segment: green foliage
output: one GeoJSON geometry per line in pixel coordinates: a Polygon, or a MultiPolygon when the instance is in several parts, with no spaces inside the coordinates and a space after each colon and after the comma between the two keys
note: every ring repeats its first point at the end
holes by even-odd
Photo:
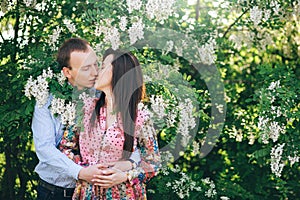
{"type": "MultiPolygon", "coordinates": [[[[151,94],[160,95],[168,104],[164,112],[176,111],[176,122],[180,121],[178,105],[188,97],[192,97],[192,102],[197,109],[193,112],[198,119],[196,134],[192,139],[200,146],[204,143],[213,118],[212,103],[214,99],[207,83],[214,79],[213,74],[200,73],[197,69],[198,58],[194,57],[202,46],[209,50],[208,41],[214,37],[216,44],[216,64],[224,84],[226,107],[218,107],[226,113],[225,126],[213,149],[206,157],[202,157],[194,143],[189,143],[184,151],[177,152],[180,157],[169,164],[165,171],[152,179],[148,186],[148,199],[182,199],[182,191],[188,193],[184,199],[218,199],[227,197],[231,199],[296,199],[300,197],[299,182],[300,169],[299,162],[292,163],[290,158],[299,156],[300,104],[299,100],[300,88],[300,56],[299,15],[300,5],[295,1],[199,1],[199,6],[188,6],[186,1],[176,1],[174,15],[163,21],[149,19],[145,14],[145,0],[141,9],[129,12],[125,1],[112,0],[108,1],[74,1],[70,0],[42,1],[12,1],[3,0],[1,4],[0,21],[0,93],[0,169],[0,199],[35,199],[38,175],[34,173],[34,168],[38,161],[34,151],[31,129],[31,120],[35,101],[27,99],[24,95],[24,87],[29,76],[35,77],[49,67],[55,72],[59,72],[54,61],[58,46],[67,38],[78,36],[87,39],[100,53],[111,45],[103,32],[96,34],[100,25],[110,30],[114,27],[120,31],[121,47],[131,50],[138,56],[145,75],[157,77],[146,83],[149,106],[151,94]],[[144,19],[146,43],[130,45],[128,33],[120,30],[119,23],[122,16],[128,19],[127,30],[139,18],[144,19]],[[285,143],[280,161],[284,166],[279,176],[272,171],[271,165],[274,161],[270,152],[285,143]],[[279,124],[282,129],[278,137],[271,136],[271,122],[279,124]],[[251,18],[254,8],[261,9],[264,19],[251,18]],[[173,36],[174,46],[168,51],[166,46],[173,36]],[[207,196],[207,192],[213,189],[217,192],[215,196],[207,196]],[[269,119],[265,126],[258,126],[262,119],[269,119]],[[213,186],[205,183],[207,177],[213,182],[213,186]],[[280,87],[270,87],[278,81],[280,87]],[[173,33],[181,32],[180,39],[173,33]],[[168,32],[159,28],[167,28],[173,30],[168,32]],[[181,56],[179,47],[185,47],[181,56]],[[191,39],[184,44],[186,37],[191,39]],[[74,25],[75,31],[68,25],[74,25]],[[265,15],[269,12],[269,18],[265,15]]],[[[160,146],[167,146],[176,136],[178,124],[169,127],[166,122],[155,117],[160,146]]],[[[61,85],[53,85],[51,92],[59,96],[68,94],[69,88],[61,90],[61,85]]],[[[212,69],[205,65],[204,69],[212,69]]]]}

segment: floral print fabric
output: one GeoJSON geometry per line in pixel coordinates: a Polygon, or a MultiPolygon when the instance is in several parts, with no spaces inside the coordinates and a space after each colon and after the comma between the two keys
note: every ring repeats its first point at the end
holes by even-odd
{"type": "MultiPolygon", "coordinates": [[[[128,171],[132,178],[132,180],[119,184],[107,189],[101,189],[81,180],[77,181],[73,199],[83,200],[108,199],[122,199],[126,200],[141,199],[146,199],[146,184],[151,178],[157,174],[160,163],[160,157],[156,135],[153,125],[150,119],[149,114],[145,111],[139,111],[136,120],[136,127],[134,141],[134,149],[138,149],[141,156],[141,162],[137,168],[128,171]]],[[[124,138],[121,121],[119,116],[118,120],[105,130],[106,116],[106,108],[102,107],[100,110],[100,117],[94,127],[90,122],[93,111],[94,113],[95,104],[97,99],[91,98],[85,100],[84,111],[84,131],[80,132],[79,139],[77,134],[73,137],[66,137],[65,134],[61,143],[74,143],[67,146],[78,148],[79,143],[81,156],[69,157],[78,163],[85,166],[100,163],[114,162],[120,160],[122,157],[124,138]],[[78,162],[78,158],[82,159],[78,162]]],[[[66,148],[62,151],[66,154],[71,151],[66,148]]]]}

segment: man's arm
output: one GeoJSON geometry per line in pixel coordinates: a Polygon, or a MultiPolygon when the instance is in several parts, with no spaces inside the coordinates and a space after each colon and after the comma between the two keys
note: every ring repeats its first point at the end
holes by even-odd
{"type": "Polygon", "coordinates": [[[35,108],[32,122],[32,126],[33,136],[36,153],[40,162],[48,166],[53,170],[51,173],[55,173],[59,176],[71,177],[75,179],[79,179],[78,178],[79,171],[83,168],[81,166],[76,164],[65,155],[59,151],[56,147],[56,143],[55,139],[56,135],[56,129],[59,124],[55,122],[48,108],[50,104],[51,99],[49,98],[48,102],[44,106],[40,108],[36,105],[35,108]]]}

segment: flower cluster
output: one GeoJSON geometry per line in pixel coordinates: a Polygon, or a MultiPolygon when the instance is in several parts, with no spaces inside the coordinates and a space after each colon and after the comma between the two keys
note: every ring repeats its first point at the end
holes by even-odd
{"type": "Polygon", "coordinates": [[[198,52],[200,57],[200,61],[205,64],[207,64],[209,65],[214,63],[216,59],[215,51],[216,45],[216,41],[214,39],[210,39],[207,43],[203,45],[198,48],[198,52]]]}
{"type": "Polygon", "coordinates": [[[132,10],[138,10],[140,9],[142,5],[142,1],[140,0],[126,0],[127,5],[128,9],[128,12],[131,13],[134,11],[132,10]]]}
{"type": "Polygon", "coordinates": [[[72,33],[75,33],[77,29],[76,30],[76,26],[70,21],[72,20],[64,19],[63,21],[68,30],[72,33]]]}
{"type": "Polygon", "coordinates": [[[131,45],[135,43],[139,39],[143,39],[144,37],[144,33],[143,28],[144,30],[144,25],[141,18],[139,18],[134,22],[133,22],[131,27],[128,30],[129,37],[130,39],[130,43],[131,45]]]}
{"type": "Polygon", "coordinates": [[[216,196],[217,192],[216,191],[214,182],[212,180],[211,181],[209,177],[208,177],[204,179],[202,179],[202,181],[204,184],[209,186],[209,189],[205,192],[205,196],[207,196],[209,198],[214,198],[212,197],[216,196]]]}
{"type": "Polygon", "coordinates": [[[159,118],[157,119],[163,119],[167,114],[166,115],[166,110],[168,106],[168,102],[164,100],[162,96],[160,95],[154,96],[156,95],[152,95],[150,98],[151,105],[151,109],[152,109],[154,114],[159,118]]]}
{"type": "Polygon", "coordinates": [[[193,109],[194,107],[191,100],[186,98],[184,102],[180,102],[178,108],[180,109],[179,114],[180,112],[180,120],[178,126],[178,131],[182,136],[182,138],[181,143],[183,147],[187,146],[191,138],[190,131],[192,129],[196,126],[195,118],[193,116],[193,109]]]}
{"type": "MultiPolygon", "coordinates": [[[[261,129],[261,137],[262,141],[265,145],[269,143],[269,139],[272,139],[273,143],[277,141],[280,135],[285,133],[285,126],[284,124],[280,124],[276,119],[281,116],[282,116],[282,113],[279,106],[275,106],[271,105],[268,113],[263,111],[262,116],[259,116],[259,120],[257,126],[260,131],[261,129]],[[272,118],[269,117],[271,114],[272,118]]],[[[281,88],[280,84],[280,80],[276,81],[274,81],[270,83],[270,84],[264,92],[263,92],[266,97],[270,102],[272,105],[276,99],[276,95],[274,95],[274,94],[278,88],[281,88]]]]}
{"type": "Polygon", "coordinates": [[[203,192],[205,197],[209,198],[213,198],[217,195],[217,191],[216,191],[214,182],[208,177],[204,179],[201,179],[201,182],[197,182],[193,180],[189,175],[182,171],[182,170],[180,166],[176,165],[173,167],[163,167],[161,171],[161,173],[165,175],[169,175],[170,173],[174,173],[175,176],[179,176],[175,180],[174,178],[166,183],[167,188],[169,188],[174,192],[177,194],[180,199],[184,199],[189,197],[191,192],[194,191],[199,192],[203,192]]]}
{"type": "Polygon", "coordinates": [[[173,180],[172,182],[168,182],[167,181],[166,186],[170,188],[177,194],[180,199],[185,199],[183,198],[189,197],[189,193],[194,190],[196,191],[200,191],[202,190],[201,187],[197,186],[196,187],[197,183],[190,178],[186,173],[182,172],[180,167],[177,165],[173,168],[164,168],[162,169],[163,173],[169,174],[169,170],[170,171],[179,175],[181,177],[177,180],[173,180]]]}
{"type": "Polygon", "coordinates": [[[31,99],[31,97],[34,97],[36,100],[38,106],[41,107],[47,102],[49,96],[48,83],[47,79],[52,79],[53,75],[53,73],[51,69],[49,67],[48,70],[43,70],[43,73],[36,78],[38,79],[33,80],[33,78],[31,75],[27,82],[25,86],[25,96],[31,99]]]}
{"type": "Polygon", "coordinates": [[[289,154],[288,159],[290,162],[290,166],[293,166],[297,161],[298,163],[300,158],[299,155],[298,157],[299,153],[297,150],[293,152],[293,156],[290,156],[289,154]]]}
{"type": "Polygon", "coordinates": [[[272,139],[273,142],[276,142],[278,139],[280,135],[280,134],[285,132],[285,126],[283,125],[278,125],[280,124],[276,121],[273,121],[270,119],[266,117],[262,116],[259,117],[258,128],[263,131],[262,132],[261,137],[262,141],[264,144],[268,144],[269,143],[269,139],[272,139]]]}
{"type": "MultiPolygon", "coordinates": [[[[69,92],[68,86],[70,86],[66,83],[66,79],[62,73],[54,74],[52,70],[49,68],[46,70],[44,69],[42,74],[35,79],[31,76],[27,81],[25,88],[25,96],[30,99],[34,97],[38,106],[38,107],[42,107],[46,104],[50,97],[50,90],[59,93],[51,93],[51,100],[49,108],[53,116],[59,116],[61,121],[63,125],[68,126],[74,126],[76,121],[76,117],[79,117],[81,113],[76,113],[76,111],[81,109],[82,103],[85,98],[90,97],[84,91],[76,92],[77,90],[71,89],[69,92]],[[62,90],[65,90],[64,95],[62,95],[62,90]],[[53,88],[58,86],[61,88],[53,88]],[[82,101],[77,101],[78,99],[82,101]],[[52,90],[49,89],[52,88],[52,90]]],[[[78,126],[81,124],[76,124],[78,126]]]]}
{"type": "MultiPolygon", "coordinates": [[[[177,65],[172,67],[168,65],[156,64],[148,65],[143,68],[144,74],[153,86],[163,87],[166,92],[158,94],[154,94],[150,96],[149,101],[149,108],[155,116],[153,118],[156,124],[162,130],[171,131],[175,137],[177,133],[180,137],[180,143],[182,147],[187,147],[193,136],[192,132],[196,126],[196,120],[195,113],[197,112],[196,101],[194,98],[195,91],[191,88],[186,81],[184,81],[182,76],[179,72],[179,69],[177,65]]],[[[169,135],[165,141],[170,142],[170,136],[169,135]]],[[[199,151],[199,147],[195,151],[197,154],[199,151]]]]}
{"type": "Polygon", "coordinates": [[[174,5],[175,1],[173,0],[148,0],[147,4],[146,5],[146,14],[149,19],[154,19],[155,17],[158,21],[162,21],[166,19],[173,13],[174,9],[174,5]]]}
{"type": "Polygon", "coordinates": [[[76,104],[72,102],[67,103],[66,104],[65,99],[62,99],[54,97],[51,102],[51,106],[50,110],[53,115],[55,115],[57,114],[61,116],[61,120],[62,124],[66,125],[67,124],[72,127],[75,123],[76,113],[76,104]]]}
{"type": "Polygon", "coordinates": [[[253,20],[254,25],[256,26],[261,22],[262,16],[262,10],[259,9],[258,6],[254,6],[254,7],[250,9],[250,18],[252,22],[253,20]]]}
{"type": "Polygon", "coordinates": [[[145,26],[144,22],[150,19],[153,22],[160,22],[166,20],[173,13],[175,1],[173,0],[148,0],[147,3],[144,3],[140,0],[126,0],[126,6],[128,13],[132,16],[128,17],[124,16],[120,16],[114,19],[103,16],[103,19],[95,23],[96,25],[94,33],[97,36],[104,35],[104,45],[108,45],[115,49],[120,48],[120,46],[133,45],[139,40],[144,39],[144,30],[145,26]]]}
{"type": "Polygon", "coordinates": [[[272,148],[270,155],[271,157],[271,169],[272,173],[273,173],[278,177],[280,177],[283,169],[284,165],[283,161],[281,160],[282,158],[283,148],[285,145],[285,143],[281,144],[279,144],[272,148]]]}

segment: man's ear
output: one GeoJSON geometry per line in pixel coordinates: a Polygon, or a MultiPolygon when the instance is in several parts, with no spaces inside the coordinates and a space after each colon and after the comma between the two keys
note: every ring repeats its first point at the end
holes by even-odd
{"type": "Polygon", "coordinates": [[[70,68],[66,67],[64,67],[63,66],[62,71],[65,77],[67,77],[69,80],[71,77],[70,68]]]}

